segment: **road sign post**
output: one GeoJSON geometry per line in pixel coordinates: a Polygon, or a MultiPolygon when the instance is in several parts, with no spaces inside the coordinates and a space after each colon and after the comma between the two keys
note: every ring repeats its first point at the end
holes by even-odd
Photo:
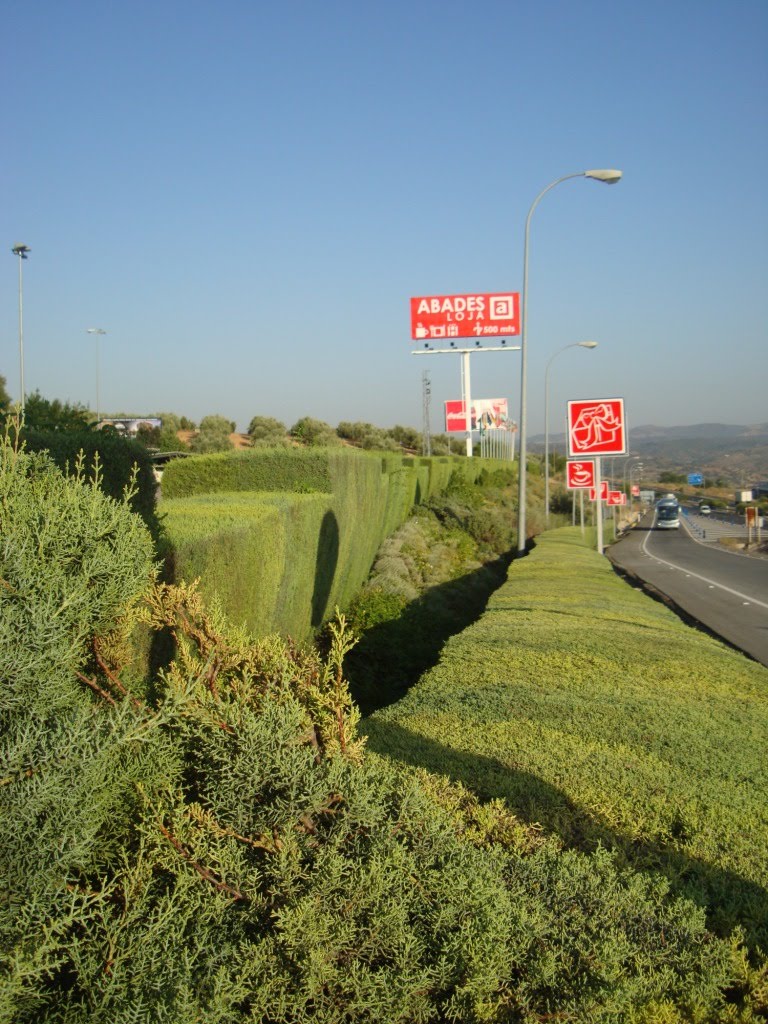
{"type": "MultiPolygon", "coordinates": [[[[580,521],[582,537],[585,531],[584,516],[584,491],[595,487],[595,464],[593,460],[566,460],[566,489],[579,491],[580,521]]],[[[572,502],[573,514],[572,522],[575,526],[575,501],[572,502]]]]}
{"type": "Polygon", "coordinates": [[[603,554],[603,532],[601,457],[627,454],[628,448],[623,399],[570,400],[567,404],[568,442],[568,456],[573,459],[594,458],[596,480],[601,486],[595,490],[595,511],[597,531],[597,551],[603,554]]]}

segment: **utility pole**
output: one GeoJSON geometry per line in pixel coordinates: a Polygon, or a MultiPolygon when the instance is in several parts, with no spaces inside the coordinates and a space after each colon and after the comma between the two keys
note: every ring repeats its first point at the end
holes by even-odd
{"type": "Polygon", "coordinates": [[[431,456],[430,410],[431,392],[431,382],[425,369],[422,374],[422,404],[423,426],[423,451],[426,456],[431,456]]]}
{"type": "Polygon", "coordinates": [[[20,408],[22,420],[24,416],[25,404],[24,363],[23,332],[23,284],[22,261],[28,259],[28,254],[31,250],[28,246],[22,243],[16,243],[11,250],[18,258],[18,306],[19,328],[19,350],[20,372],[20,408]]]}

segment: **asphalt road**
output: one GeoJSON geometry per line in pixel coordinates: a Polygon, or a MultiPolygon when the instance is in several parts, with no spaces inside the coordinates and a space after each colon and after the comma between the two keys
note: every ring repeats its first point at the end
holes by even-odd
{"type": "Polygon", "coordinates": [[[653,514],[650,513],[633,529],[605,552],[612,562],[630,575],[642,581],[692,619],[764,665],[768,666],[768,559],[740,554],[700,541],[684,518],[679,530],[652,530],[653,514]]]}

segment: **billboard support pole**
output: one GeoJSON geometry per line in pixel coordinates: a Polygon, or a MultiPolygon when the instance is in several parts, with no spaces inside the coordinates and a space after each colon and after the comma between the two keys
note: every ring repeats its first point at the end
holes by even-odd
{"type": "Polygon", "coordinates": [[[463,376],[464,392],[462,396],[464,404],[466,431],[466,456],[471,458],[473,453],[472,446],[471,395],[470,372],[470,355],[469,350],[465,350],[462,356],[463,376]]]}
{"type": "Polygon", "coordinates": [[[520,351],[520,346],[489,346],[483,347],[477,345],[472,348],[459,348],[453,347],[449,348],[433,349],[428,347],[412,351],[412,355],[458,354],[462,356],[462,400],[464,404],[467,430],[466,443],[467,448],[466,453],[468,457],[472,457],[471,403],[470,372],[470,355],[479,353],[494,352],[520,351]]]}
{"type": "Polygon", "coordinates": [[[595,510],[597,533],[597,551],[601,556],[603,553],[603,515],[601,495],[602,481],[601,456],[595,456],[595,466],[596,498],[595,506],[595,510]]]}

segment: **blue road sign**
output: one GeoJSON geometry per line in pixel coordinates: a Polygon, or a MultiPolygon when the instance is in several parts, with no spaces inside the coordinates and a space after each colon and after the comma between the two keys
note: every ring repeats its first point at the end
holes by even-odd
{"type": "Polygon", "coordinates": [[[704,481],[702,474],[698,473],[688,474],[687,480],[688,484],[694,486],[702,486],[704,481]]]}

